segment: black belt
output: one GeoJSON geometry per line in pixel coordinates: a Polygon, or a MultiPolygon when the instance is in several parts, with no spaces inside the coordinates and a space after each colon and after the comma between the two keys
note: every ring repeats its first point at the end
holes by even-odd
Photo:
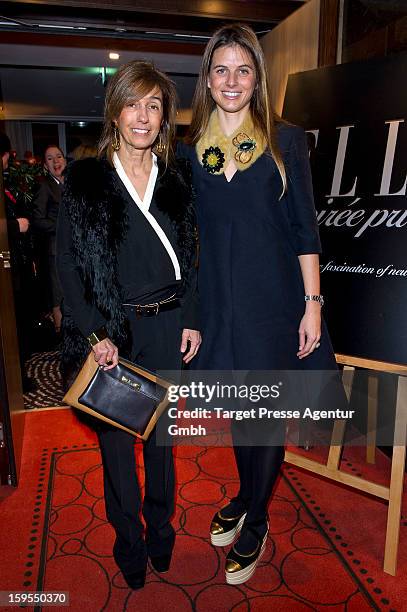
{"type": "Polygon", "coordinates": [[[138,317],[145,316],[157,316],[161,312],[171,310],[179,305],[179,300],[175,293],[173,295],[163,300],[153,303],[143,305],[141,304],[136,304],[124,303],[123,305],[130,308],[134,309],[138,317]]]}

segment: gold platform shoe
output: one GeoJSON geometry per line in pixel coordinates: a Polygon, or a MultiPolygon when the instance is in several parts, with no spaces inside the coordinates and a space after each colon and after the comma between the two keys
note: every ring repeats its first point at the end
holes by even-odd
{"type": "Polygon", "coordinates": [[[223,517],[222,512],[223,508],[215,514],[211,522],[210,531],[211,543],[215,546],[226,546],[232,543],[242,527],[247,512],[245,512],[234,517],[223,517]]]}
{"type": "Polygon", "coordinates": [[[228,584],[235,585],[244,583],[252,577],[260,560],[265,551],[268,533],[268,525],[267,530],[263,538],[257,542],[257,545],[254,551],[246,555],[238,553],[233,546],[227,557],[225,567],[226,581],[228,584]]]}

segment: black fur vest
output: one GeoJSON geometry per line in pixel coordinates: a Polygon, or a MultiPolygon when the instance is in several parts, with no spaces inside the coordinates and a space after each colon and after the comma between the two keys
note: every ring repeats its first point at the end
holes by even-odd
{"type": "MultiPolygon", "coordinates": [[[[118,279],[117,262],[118,249],[127,229],[127,217],[125,213],[125,204],[114,170],[106,159],[101,160],[90,158],[72,163],[67,169],[63,197],[66,210],[71,223],[73,248],[73,255],[78,265],[84,285],[86,299],[97,307],[107,321],[108,334],[118,347],[121,355],[128,356],[131,345],[131,337],[121,299],[118,279]]],[[[196,252],[196,227],[191,184],[190,169],[185,161],[179,162],[177,168],[167,167],[158,160],[159,171],[154,197],[160,211],[168,215],[177,239],[177,255],[180,262],[182,280],[186,278],[196,252]]],[[[65,370],[71,371],[78,368],[89,351],[88,343],[68,314],[64,317],[63,352],[63,363],[65,370]]],[[[181,284],[180,295],[184,289],[181,284]]]]}

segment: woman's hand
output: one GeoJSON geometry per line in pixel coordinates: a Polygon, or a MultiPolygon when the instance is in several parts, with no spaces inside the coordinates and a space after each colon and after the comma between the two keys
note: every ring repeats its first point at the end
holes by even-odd
{"type": "Polygon", "coordinates": [[[321,337],[321,307],[319,303],[313,302],[307,302],[305,313],[301,321],[299,328],[299,350],[296,355],[301,359],[308,356],[316,349],[321,337]]]}
{"type": "Polygon", "coordinates": [[[16,219],[19,225],[19,229],[20,233],[24,233],[28,231],[30,224],[29,220],[27,218],[21,217],[16,219]]]}
{"type": "Polygon", "coordinates": [[[92,349],[94,353],[94,357],[99,366],[103,367],[105,370],[109,370],[115,367],[118,363],[118,349],[109,338],[105,338],[107,339],[102,340],[93,346],[92,349]]]}
{"type": "Polygon", "coordinates": [[[182,333],[182,340],[180,350],[183,354],[187,350],[188,342],[189,340],[190,346],[188,352],[183,356],[183,360],[185,363],[189,363],[197,353],[202,340],[200,332],[196,330],[184,329],[182,333]]]}

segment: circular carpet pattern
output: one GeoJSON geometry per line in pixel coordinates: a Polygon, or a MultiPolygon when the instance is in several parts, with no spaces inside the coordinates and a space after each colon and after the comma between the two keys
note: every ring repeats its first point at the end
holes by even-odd
{"type": "Polygon", "coordinates": [[[34,381],[35,385],[34,390],[24,394],[24,405],[25,409],[30,409],[52,407],[62,406],[64,394],[60,364],[60,353],[57,351],[47,351],[49,352],[34,353],[30,359],[26,362],[26,369],[28,377],[34,381]]]}
{"type": "MultiPolygon", "coordinates": [[[[87,606],[91,610],[152,610],[165,608],[166,612],[227,612],[231,610],[243,612],[278,610],[290,612],[325,609],[366,611],[372,609],[369,595],[344,567],[332,543],[325,536],[287,478],[281,477],[270,509],[270,530],[264,555],[253,577],[244,585],[232,586],[225,584],[224,565],[228,548],[213,547],[208,536],[208,530],[212,515],[236,493],[237,479],[231,450],[197,447],[182,450],[176,464],[178,484],[176,510],[173,520],[177,535],[170,571],[161,575],[148,567],[145,588],[139,591],[129,590],[113,559],[114,531],[106,520],[103,496],[101,460],[97,445],[91,447],[55,449],[50,453],[50,477],[48,487],[48,502],[43,538],[47,543],[41,558],[36,590],[70,590],[70,606],[74,610],[87,606]],[[327,580],[326,576],[335,576],[335,581],[327,580]]],[[[141,445],[137,442],[135,456],[139,458],[141,445]]]]}

